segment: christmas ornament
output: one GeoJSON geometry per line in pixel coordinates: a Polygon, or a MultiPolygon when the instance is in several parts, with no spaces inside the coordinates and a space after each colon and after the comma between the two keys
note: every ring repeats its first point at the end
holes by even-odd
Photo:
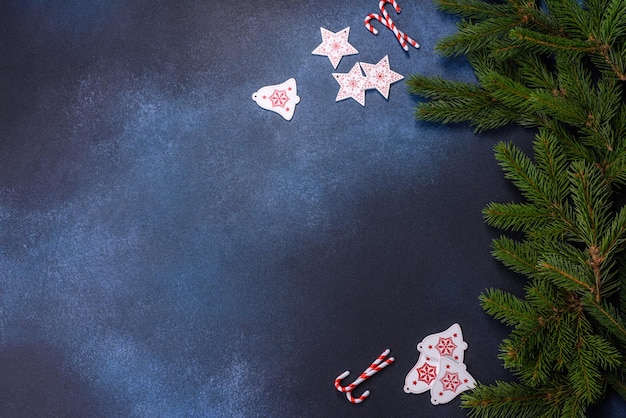
{"type": "Polygon", "coordinates": [[[456,362],[448,357],[441,357],[439,365],[439,372],[437,377],[434,381],[431,390],[431,403],[435,405],[448,403],[459,394],[467,390],[475,387],[476,383],[473,377],[467,372],[465,364],[456,362]]]}
{"type": "Polygon", "coordinates": [[[373,64],[361,62],[360,65],[367,78],[365,84],[364,89],[376,89],[388,100],[390,85],[403,79],[403,76],[391,70],[390,67],[388,56],[384,56],[377,64],[373,64]]]}
{"type": "Polygon", "coordinates": [[[404,391],[407,393],[419,394],[427,391],[432,388],[433,384],[439,373],[439,360],[425,355],[422,353],[419,357],[418,361],[405,378],[405,382],[404,391]]]}
{"type": "Polygon", "coordinates": [[[397,2],[394,0],[381,0],[379,3],[379,8],[382,14],[382,15],[369,13],[364,21],[365,27],[376,36],[378,34],[378,30],[372,26],[370,22],[373,19],[377,20],[393,32],[401,46],[407,53],[409,49],[408,46],[409,44],[415,48],[419,48],[419,44],[403,32],[398,29],[385,9],[385,5],[388,3],[392,5],[397,13],[400,13],[401,9],[397,2]]]}
{"type": "Polygon", "coordinates": [[[404,391],[408,393],[418,394],[430,390],[431,398],[431,403],[435,405],[448,403],[460,393],[474,387],[476,383],[472,376],[466,371],[466,366],[463,362],[464,352],[467,348],[467,343],[463,341],[460,325],[455,323],[445,331],[427,336],[416,346],[420,354],[418,361],[405,378],[404,391]]]}
{"type": "Polygon", "coordinates": [[[358,397],[353,396],[352,391],[360,384],[379,371],[391,364],[396,360],[392,357],[385,358],[389,355],[390,350],[386,348],[374,361],[354,382],[346,386],[341,386],[341,381],[351,373],[347,370],[335,379],[335,386],[338,391],[346,393],[346,396],[349,401],[356,404],[360,403],[370,395],[370,391],[366,390],[363,394],[358,397]]]}
{"type": "Polygon", "coordinates": [[[463,362],[464,352],[467,348],[467,343],[463,341],[462,331],[459,324],[455,323],[446,330],[439,333],[429,335],[420,342],[417,347],[418,351],[432,357],[438,358],[445,357],[449,357],[458,362],[463,362]]]}
{"type": "Polygon", "coordinates": [[[360,64],[357,62],[352,68],[349,73],[334,73],[332,74],[339,84],[340,88],[335,101],[340,101],[348,98],[352,98],[365,107],[365,93],[366,77],[362,75],[360,64]]]}
{"type": "Polygon", "coordinates": [[[253,94],[252,98],[261,108],[275,112],[279,114],[288,121],[292,119],[295,110],[295,106],[300,102],[300,98],[297,94],[297,87],[295,78],[291,78],[286,81],[277,85],[271,85],[263,87],[253,94]]]}
{"type": "Polygon", "coordinates": [[[358,50],[351,45],[348,41],[350,26],[338,32],[334,33],[322,27],[320,28],[322,37],[322,43],[312,51],[312,54],[317,55],[324,55],[328,57],[332,65],[336,69],[342,57],[345,56],[357,54],[358,50]]]}
{"type": "Polygon", "coordinates": [[[352,98],[365,107],[365,91],[371,89],[377,89],[387,100],[389,95],[390,85],[404,78],[403,76],[395,72],[390,69],[388,56],[384,56],[377,64],[372,64],[360,62],[356,63],[348,73],[333,73],[334,77],[340,85],[340,89],[335,100],[340,101],[348,98],[352,98]],[[361,71],[365,72],[365,77],[361,71]]]}

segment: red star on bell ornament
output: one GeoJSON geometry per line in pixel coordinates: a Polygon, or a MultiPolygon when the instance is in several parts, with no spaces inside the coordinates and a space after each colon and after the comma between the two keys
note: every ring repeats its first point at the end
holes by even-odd
{"type": "Polygon", "coordinates": [[[428,385],[437,378],[437,368],[427,363],[426,362],[423,366],[417,369],[418,375],[418,380],[425,382],[428,385]]]}
{"type": "Polygon", "coordinates": [[[287,95],[285,90],[276,90],[276,88],[270,97],[269,97],[272,103],[272,106],[277,107],[282,107],[284,108],[289,99],[287,95]]]}
{"type": "Polygon", "coordinates": [[[440,337],[438,343],[436,347],[438,351],[439,351],[441,356],[451,356],[457,346],[453,342],[452,338],[444,338],[440,337]]]}
{"type": "Polygon", "coordinates": [[[444,376],[441,380],[442,385],[443,383],[443,389],[455,392],[461,383],[458,377],[458,373],[453,373],[446,371],[446,372],[444,376]]]}

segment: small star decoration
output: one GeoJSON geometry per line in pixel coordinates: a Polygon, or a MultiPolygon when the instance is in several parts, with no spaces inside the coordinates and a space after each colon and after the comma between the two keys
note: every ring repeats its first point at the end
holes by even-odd
{"type": "Polygon", "coordinates": [[[366,77],[362,75],[361,69],[358,62],[352,68],[349,73],[333,73],[333,75],[341,87],[336,97],[336,101],[352,98],[365,107],[365,91],[364,86],[366,82],[366,77]]]}
{"type": "Polygon", "coordinates": [[[349,73],[333,73],[333,75],[340,85],[340,89],[336,98],[336,101],[352,98],[365,107],[365,91],[371,89],[376,89],[388,100],[390,85],[405,78],[390,69],[388,56],[386,56],[376,64],[372,64],[360,62],[356,63],[352,68],[349,73]],[[365,72],[365,76],[362,75],[361,69],[365,72]]]}
{"type": "MultiPolygon", "coordinates": [[[[390,69],[389,59],[386,55],[376,64],[357,62],[348,73],[336,73],[332,74],[341,87],[336,97],[337,102],[351,97],[360,104],[365,107],[365,90],[375,89],[388,100],[390,85],[405,78],[390,69]]],[[[321,27],[322,43],[313,50],[311,54],[327,56],[334,68],[338,66],[343,56],[358,54],[358,50],[348,42],[350,26],[336,33],[321,27]]]]}
{"type": "Polygon", "coordinates": [[[328,56],[333,68],[337,68],[340,61],[343,56],[358,54],[358,50],[351,45],[348,41],[350,27],[348,27],[338,32],[334,33],[324,28],[320,28],[322,37],[322,43],[312,51],[312,54],[317,55],[323,55],[328,56]]]}
{"type": "Polygon", "coordinates": [[[390,67],[388,56],[384,56],[377,64],[361,63],[362,68],[367,77],[367,81],[365,85],[365,89],[376,89],[388,100],[390,85],[403,79],[403,76],[391,70],[390,67]]]}

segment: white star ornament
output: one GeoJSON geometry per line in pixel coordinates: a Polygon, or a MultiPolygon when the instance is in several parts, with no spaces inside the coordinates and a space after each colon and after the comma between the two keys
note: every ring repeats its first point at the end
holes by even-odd
{"type": "Polygon", "coordinates": [[[341,87],[336,97],[336,101],[340,101],[348,98],[352,98],[365,107],[365,91],[364,86],[366,82],[366,77],[362,75],[361,68],[357,62],[348,73],[334,73],[332,74],[341,87]]]}
{"type": "Polygon", "coordinates": [[[346,27],[345,29],[335,33],[324,28],[320,28],[322,37],[322,43],[316,48],[312,52],[313,55],[324,55],[328,57],[335,70],[343,56],[358,54],[358,50],[351,45],[348,41],[350,27],[346,27]]]}
{"type": "Polygon", "coordinates": [[[377,64],[360,63],[363,70],[367,78],[367,82],[364,89],[376,89],[388,100],[390,85],[403,79],[404,77],[390,69],[390,66],[388,56],[384,56],[377,64]]]}

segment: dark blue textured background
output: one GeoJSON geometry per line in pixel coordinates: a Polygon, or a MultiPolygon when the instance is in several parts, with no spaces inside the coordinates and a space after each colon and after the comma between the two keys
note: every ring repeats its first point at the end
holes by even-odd
{"type": "MultiPolygon", "coordinates": [[[[468,126],[441,126],[413,120],[415,101],[403,82],[392,85],[388,101],[375,91],[367,91],[365,108],[351,100],[335,103],[338,85],[330,73],[348,71],[356,61],[375,63],[388,54],[392,69],[406,77],[414,73],[440,75],[455,80],[474,80],[466,62],[440,58],[432,51],[437,40],[454,31],[455,19],[438,12],[431,1],[399,1],[404,10],[394,18],[399,27],[423,45],[405,53],[387,29],[375,37],[362,26],[365,15],[378,9],[377,1],[322,2],[262,1],[214,2],[195,0],[0,0],[0,416],[215,417],[465,416],[456,399],[446,406],[431,406],[428,394],[409,395],[402,392],[404,377],[418,359],[417,342],[459,321],[469,346],[465,361],[476,380],[487,383],[510,377],[497,360],[498,346],[509,330],[480,311],[476,297],[491,285],[518,292],[524,283],[490,257],[490,241],[500,233],[484,225],[480,211],[489,201],[509,201],[517,196],[494,162],[492,147],[499,139],[514,140],[527,148],[533,133],[513,127],[476,136],[468,126]],[[397,362],[359,387],[373,393],[362,405],[351,405],[333,386],[334,377],[348,369],[354,378],[387,346],[397,362]],[[291,122],[258,107],[250,95],[264,85],[279,83],[296,77],[301,101],[291,122]],[[350,41],[360,53],[343,59],[335,71],[327,58],[310,54],[321,41],[320,26],[337,32],[350,25],[350,41]]],[[[613,397],[598,414],[617,416],[621,404],[613,397]]]]}

